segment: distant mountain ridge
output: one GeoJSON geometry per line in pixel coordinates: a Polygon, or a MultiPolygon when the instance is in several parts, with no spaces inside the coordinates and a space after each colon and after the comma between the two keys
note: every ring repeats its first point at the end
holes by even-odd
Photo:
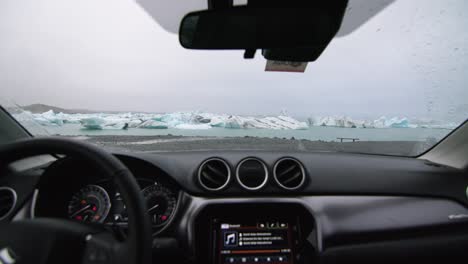
{"type": "Polygon", "coordinates": [[[51,110],[56,113],[60,113],[60,112],[68,114],[87,113],[92,113],[97,111],[92,111],[84,109],[67,109],[48,105],[42,104],[32,104],[30,105],[24,106],[20,106],[21,109],[27,111],[34,113],[43,113],[51,110]]]}
{"type": "Polygon", "coordinates": [[[43,113],[51,110],[55,113],[76,114],[82,114],[103,113],[109,113],[111,114],[120,113],[123,111],[109,111],[81,109],[67,109],[59,107],[43,104],[30,104],[32,105],[20,106],[19,105],[19,109],[17,108],[16,107],[7,109],[11,112],[15,113],[19,110],[29,111],[29,112],[37,114],[43,113]]]}

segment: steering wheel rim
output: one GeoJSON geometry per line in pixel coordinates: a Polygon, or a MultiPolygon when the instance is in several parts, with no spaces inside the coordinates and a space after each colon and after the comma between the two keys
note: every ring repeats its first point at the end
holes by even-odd
{"type": "Polygon", "coordinates": [[[138,263],[147,264],[151,263],[151,251],[152,239],[149,219],[146,213],[146,205],[141,194],[139,186],[135,178],[126,166],[118,159],[106,151],[88,143],[63,138],[51,137],[22,140],[0,147],[0,166],[5,166],[15,161],[30,157],[49,154],[59,154],[79,158],[94,165],[101,170],[104,176],[114,180],[117,185],[122,196],[126,203],[127,210],[129,217],[128,223],[130,232],[125,242],[125,250],[131,263],[138,263]]]}

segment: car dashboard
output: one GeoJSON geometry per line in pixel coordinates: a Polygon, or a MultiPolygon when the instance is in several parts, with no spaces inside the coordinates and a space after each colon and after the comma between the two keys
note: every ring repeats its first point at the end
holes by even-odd
{"type": "MultiPolygon", "coordinates": [[[[385,262],[402,261],[409,257],[443,258],[450,254],[466,254],[464,248],[468,247],[468,179],[466,171],[456,169],[412,158],[340,153],[315,153],[293,152],[275,153],[264,151],[192,151],[159,153],[114,153],[132,172],[140,186],[152,224],[154,261],[183,263],[264,263],[287,264],[306,263],[385,262]]],[[[73,158],[61,158],[47,166],[7,177],[3,179],[18,196],[12,216],[64,218],[96,225],[105,225],[124,239],[127,232],[126,208],[118,189],[111,179],[102,178],[100,170],[73,158]]]]}

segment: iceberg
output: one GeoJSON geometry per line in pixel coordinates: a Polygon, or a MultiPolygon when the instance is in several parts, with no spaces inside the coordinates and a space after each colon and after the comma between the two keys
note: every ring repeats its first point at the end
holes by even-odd
{"type": "Polygon", "coordinates": [[[400,119],[396,118],[393,118],[395,119],[391,119],[389,123],[389,127],[396,128],[409,128],[410,126],[409,121],[405,118],[400,119]]]}
{"type": "MultiPolygon", "coordinates": [[[[320,126],[335,127],[350,128],[365,127],[365,122],[363,121],[358,120],[354,120],[350,118],[345,116],[346,117],[328,117],[320,118],[318,122],[320,126]]],[[[372,125],[368,124],[368,128],[372,125]]]]}
{"type": "Polygon", "coordinates": [[[224,128],[226,125],[225,119],[224,119],[220,117],[214,116],[216,117],[211,118],[210,124],[212,128],[213,127],[224,128]]]}
{"type": "Polygon", "coordinates": [[[37,123],[43,126],[61,126],[65,123],[64,120],[68,118],[63,116],[64,114],[62,113],[56,114],[51,110],[48,111],[41,114],[29,114],[33,116],[33,120],[37,123]]]}
{"type": "Polygon", "coordinates": [[[308,129],[308,125],[304,122],[302,122],[288,116],[280,116],[276,117],[268,117],[264,118],[264,120],[270,122],[268,123],[267,124],[267,128],[280,129],[286,129],[301,130],[308,129]]]}
{"type": "Polygon", "coordinates": [[[388,119],[384,116],[383,116],[373,122],[373,127],[378,128],[417,128],[418,126],[419,125],[411,124],[410,121],[406,118],[401,118],[395,117],[388,119]]]}
{"type": "Polygon", "coordinates": [[[225,122],[225,128],[235,129],[239,129],[244,128],[244,123],[242,119],[240,117],[230,116],[225,122]]]}
{"type": "Polygon", "coordinates": [[[314,125],[330,127],[353,128],[415,128],[420,127],[416,124],[410,123],[409,119],[405,117],[401,118],[398,117],[388,118],[384,116],[374,120],[358,120],[347,117],[331,117],[329,116],[316,119],[309,118],[310,122],[314,125]],[[313,120],[319,120],[316,122],[313,120]]]}
{"type": "Polygon", "coordinates": [[[194,118],[194,121],[197,123],[203,124],[207,124],[211,123],[211,119],[207,117],[204,117],[200,115],[196,115],[194,118]]]}
{"type": "Polygon", "coordinates": [[[160,121],[154,120],[147,120],[138,126],[138,128],[153,129],[168,129],[168,125],[165,123],[160,121]]]}
{"type": "Polygon", "coordinates": [[[283,122],[283,126],[294,129],[299,130],[304,130],[309,128],[309,127],[306,122],[302,122],[288,116],[279,116],[278,119],[283,122]]]}
{"type": "Polygon", "coordinates": [[[286,130],[305,130],[315,126],[349,128],[373,128],[377,129],[394,128],[435,128],[452,129],[456,127],[457,123],[445,123],[428,119],[417,120],[404,117],[396,117],[388,118],[384,116],[374,119],[361,120],[352,118],[347,116],[315,116],[307,118],[307,122],[300,121],[288,115],[284,112],[277,116],[247,116],[209,113],[196,111],[192,112],[156,113],[92,113],[80,114],[54,113],[53,110],[38,114],[25,111],[13,114],[15,118],[21,122],[32,122],[43,126],[58,127],[72,124],[81,125],[82,129],[89,130],[128,129],[159,129],[204,130],[213,128],[234,129],[263,129],[286,130]]]}
{"type": "Polygon", "coordinates": [[[62,126],[63,124],[64,123],[62,118],[59,117],[61,116],[56,115],[53,110],[50,110],[42,114],[39,118],[40,119],[42,119],[42,121],[47,120],[45,121],[52,123],[50,124],[54,124],[58,126],[62,126]]]}
{"type": "Polygon", "coordinates": [[[84,129],[93,130],[102,130],[105,123],[105,120],[97,117],[91,117],[87,118],[84,118],[79,121],[84,129]]]}
{"type": "Polygon", "coordinates": [[[30,120],[32,115],[35,122],[43,126],[62,126],[66,124],[81,124],[82,129],[94,130],[117,129],[131,129],[135,128],[158,129],[166,129],[170,128],[183,129],[206,129],[215,128],[238,129],[308,129],[307,123],[299,121],[291,117],[285,115],[281,115],[276,117],[257,117],[233,115],[205,113],[197,112],[178,112],[162,114],[138,113],[124,113],[108,114],[104,113],[86,114],[71,114],[59,113],[57,114],[51,111],[38,114],[24,113],[22,116],[18,114],[18,118],[30,120]]]}
{"type": "Polygon", "coordinates": [[[127,123],[129,128],[136,128],[140,126],[144,121],[141,119],[135,119],[131,120],[127,123]]]}

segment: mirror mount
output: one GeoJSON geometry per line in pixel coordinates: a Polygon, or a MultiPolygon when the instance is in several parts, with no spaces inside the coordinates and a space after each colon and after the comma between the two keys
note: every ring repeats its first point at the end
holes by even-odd
{"type": "MultiPolygon", "coordinates": [[[[234,0],[207,0],[208,2],[208,10],[221,9],[232,8],[234,5],[234,0]]],[[[256,49],[246,49],[244,52],[244,59],[254,59],[256,53],[256,49]]],[[[248,4],[248,0],[247,1],[247,6],[248,4]]]]}
{"type": "Polygon", "coordinates": [[[229,8],[234,6],[234,1],[232,0],[208,0],[208,8],[209,10],[218,9],[229,8]]]}
{"type": "Polygon", "coordinates": [[[245,49],[244,55],[244,59],[254,59],[255,55],[257,50],[255,49],[247,49],[246,51],[245,49]]]}

